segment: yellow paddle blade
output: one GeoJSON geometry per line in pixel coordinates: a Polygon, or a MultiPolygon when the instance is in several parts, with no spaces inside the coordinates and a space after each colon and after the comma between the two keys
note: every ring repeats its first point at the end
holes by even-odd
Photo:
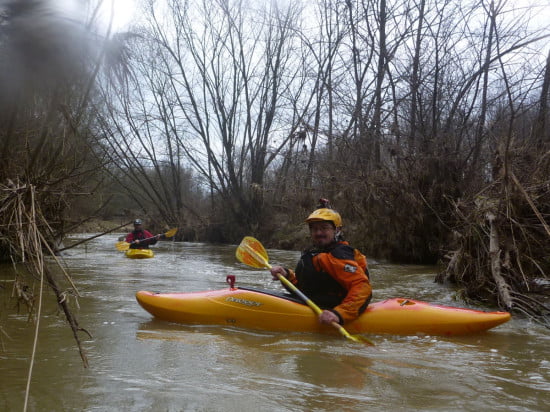
{"type": "Polygon", "coordinates": [[[360,335],[351,335],[344,327],[339,324],[335,322],[333,325],[340,333],[343,336],[349,340],[359,343],[366,344],[366,345],[375,346],[375,345],[372,341],[367,338],[360,335]]]}
{"type": "Polygon", "coordinates": [[[254,251],[266,261],[268,261],[268,255],[266,250],[261,242],[253,237],[249,236],[246,236],[241,243],[241,245],[246,245],[246,247],[253,250],[254,251]]]}
{"type": "Polygon", "coordinates": [[[178,229],[179,228],[173,228],[164,233],[164,236],[168,238],[174,236],[176,233],[178,229]]]}
{"type": "Polygon", "coordinates": [[[268,257],[267,252],[261,243],[256,239],[252,237],[248,236],[243,239],[241,243],[238,247],[236,251],[236,255],[237,259],[243,263],[256,268],[269,268],[268,257]]]}
{"type": "Polygon", "coordinates": [[[375,346],[375,343],[371,340],[363,336],[359,335],[350,335],[350,339],[353,341],[367,345],[371,346],[375,346]]]}
{"type": "Polygon", "coordinates": [[[118,251],[125,251],[129,249],[130,245],[130,243],[123,241],[119,241],[121,242],[117,242],[115,246],[118,251]]]}

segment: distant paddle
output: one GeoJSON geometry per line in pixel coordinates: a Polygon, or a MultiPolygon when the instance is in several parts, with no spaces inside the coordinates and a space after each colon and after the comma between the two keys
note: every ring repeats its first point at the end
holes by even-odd
{"type": "MultiPolygon", "coordinates": [[[[129,249],[131,245],[136,243],[136,241],[131,242],[129,243],[124,241],[120,241],[115,244],[116,249],[120,251],[125,251],[129,249]]],[[[162,238],[169,238],[175,235],[178,229],[179,228],[173,228],[162,234],[162,238]]],[[[157,236],[153,236],[153,237],[146,238],[144,239],[140,239],[140,243],[145,241],[154,239],[157,236]]]]}
{"type": "MultiPolygon", "coordinates": [[[[271,269],[272,266],[269,264],[267,252],[260,241],[252,237],[246,236],[236,250],[236,256],[239,261],[254,268],[264,268],[271,269]]],[[[322,310],[285,277],[277,274],[278,278],[282,282],[318,315],[322,314],[322,310]]],[[[374,346],[374,343],[365,337],[357,335],[351,335],[345,330],[343,326],[336,322],[331,323],[344,337],[355,342],[358,342],[374,346]]]]}

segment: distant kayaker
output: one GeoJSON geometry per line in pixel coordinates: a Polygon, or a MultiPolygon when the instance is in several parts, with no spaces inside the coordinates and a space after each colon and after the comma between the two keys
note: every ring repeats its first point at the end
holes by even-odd
{"type": "Polygon", "coordinates": [[[143,228],[141,219],[136,219],[134,222],[134,230],[126,236],[125,242],[130,243],[130,249],[148,249],[149,245],[153,245],[161,238],[162,234],[153,235],[148,231],[143,228]]]}
{"type": "Polygon", "coordinates": [[[271,273],[274,279],[278,279],[277,274],[282,274],[323,310],[319,318],[320,322],[328,324],[335,322],[342,324],[355,319],[367,308],[372,296],[372,289],[370,284],[366,258],[362,253],[350,246],[348,242],[343,240],[342,231],[342,220],[339,213],[330,208],[328,200],[321,198],[319,207],[305,219],[309,226],[313,247],[304,251],[296,267],[295,271],[281,266],[272,266],[271,273]]]}

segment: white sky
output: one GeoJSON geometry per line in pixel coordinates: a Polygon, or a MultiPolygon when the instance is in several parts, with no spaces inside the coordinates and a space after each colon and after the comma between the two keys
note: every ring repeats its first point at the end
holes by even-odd
{"type": "MultiPolygon", "coordinates": [[[[115,31],[122,30],[126,27],[138,16],[137,9],[137,4],[139,0],[96,0],[103,2],[102,7],[102,20],[107,26],[111,12],[111,5],[114,12],[113,28],[115,31]]],[[[547,25],[550,20],[550,0],[509,0],[509,7],[536,7],[535,17],[533,22],[536,24],[547,25]]],[[[270,0],[262,0],[266,1],[270,0]]]]}
{"type": "Polygon", "coordinates": [[[539,27],[544,26],[542,25],[548,26],[550,19],[550,0],[507,0],[515,7],[532,7],[534,10],[534,15],[533,24],[539,27]]]}
{"type": "Polygon", "coordinates": [[[106,28],[109,23],[111,15],[112,13],[113,15],[112,31],[124,31],[124,29],[138,17],[137,8],[138,0],[96,0],[98,1],[102,1],[100,22],[105,25],[106,28]]]}

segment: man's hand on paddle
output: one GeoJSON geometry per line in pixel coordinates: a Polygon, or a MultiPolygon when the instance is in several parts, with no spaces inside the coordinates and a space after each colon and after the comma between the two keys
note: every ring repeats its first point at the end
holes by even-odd
{"type": "Polygon", "coordinates": [[[339,323],[339,319],[337,315],[334,313],[328,310],[323,310],[321,314],[319,315],[319,319],[320,323],[326,324],[330,324],[335,323],[333,322],[339,323]]]}
{"type": "Polygon", "coordinates": [[[278,274],[279,274],[284,277],[288,277],[288,274],[286,270],[281,266],[273,266],[270,270],[273,280],[278,280],[278,274]]]}

